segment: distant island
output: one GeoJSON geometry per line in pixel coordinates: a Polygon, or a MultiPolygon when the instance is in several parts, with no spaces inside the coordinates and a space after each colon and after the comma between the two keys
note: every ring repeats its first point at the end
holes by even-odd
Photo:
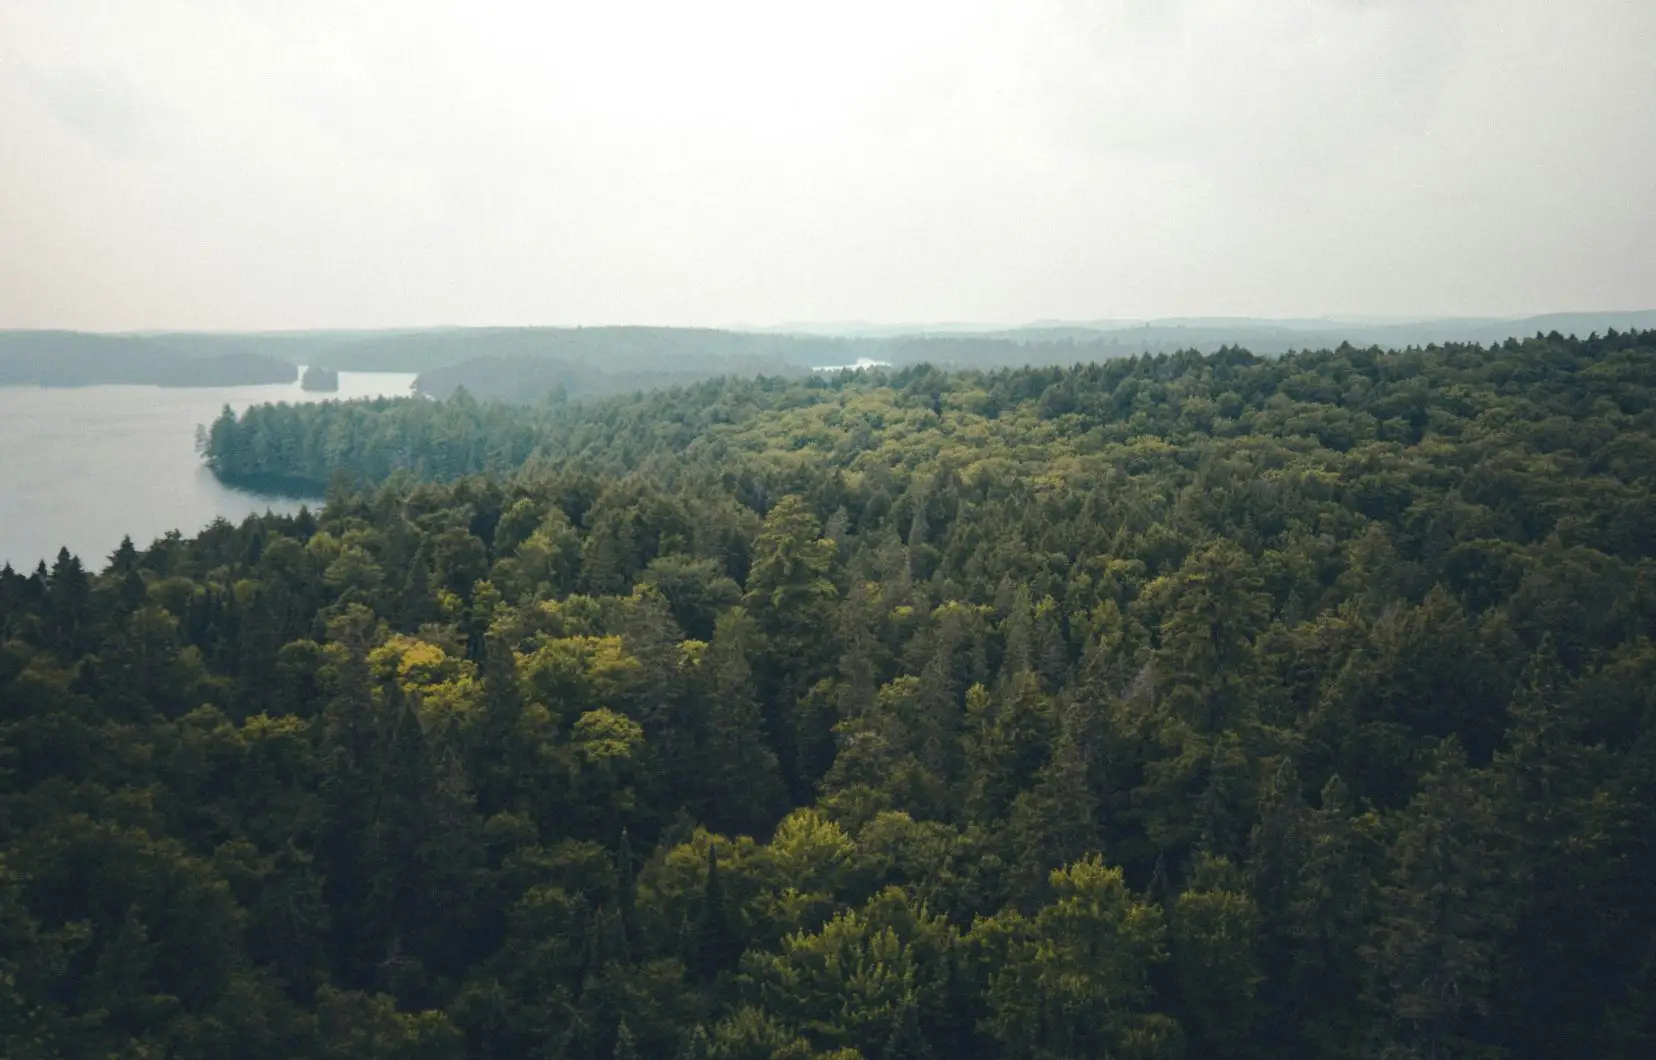
{"type": "Polygon", "coordinates": [[[311,365],[306,368],[301,378],[301,386],[303,390],[317,392],[337,392],[339,388],[339,371],[316,365],[311,365]]]}

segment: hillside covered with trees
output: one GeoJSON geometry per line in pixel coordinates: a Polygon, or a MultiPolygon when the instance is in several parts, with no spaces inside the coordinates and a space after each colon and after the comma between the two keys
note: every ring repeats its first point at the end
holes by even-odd
{"type": "Polygon", "coordinates": [[[1656,331],[1384,352],[1346,347],[1267,360],[1234,348],[1058,367],[727,378],[608,400],[494,404],[472,397],[257,407],[211,425],[204,458],[226,480],[277,479],[329,492],[325,508],[123,547],[95,570],[68,554],[30,574],[0,570],[0,1056],[758,1058],[1644,1057],[1656,1049],[1656,331]]]}
{"type": "Polygon", "coordinates": [[[297,367],[250,344],[227,339],[213,344],[176,343],[156,336],[118,336],[58,331],[0,332],[0,386],[78,387],[105,384],[151,385],[169,387],[233,386],[290,383],[299,378],[297,367]]]}

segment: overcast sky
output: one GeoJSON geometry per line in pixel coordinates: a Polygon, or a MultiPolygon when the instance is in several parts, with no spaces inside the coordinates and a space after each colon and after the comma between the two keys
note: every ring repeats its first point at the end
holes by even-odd
{"type": "Polygon", "coordinates": [[[766,324],[812,320],[1008,322],[1177,315],[1490,314],[1656,307],[1656,4],[1648,0],[1080,0],[536,2],[411,0],[0,0],[0,327],[277,328],[443,324],[766,324]]]}

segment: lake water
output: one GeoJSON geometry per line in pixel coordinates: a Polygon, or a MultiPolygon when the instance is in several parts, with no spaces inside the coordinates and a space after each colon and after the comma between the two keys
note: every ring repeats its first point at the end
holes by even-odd
{"type": "Polygon", "coordinates": [[[876,360],[866,357],[860,357],[854,364],[825,366],[816,366],[811,369],[818,372],[837,372],[849,370],[864,370],[872,368],[880,368],[891,367],[890,362],[876,360]]]}
{"type": "Polygon", "coordinates": [[[90,569],[100,570],[125,534],[141,548],[174,528],[190,536],[219,516],[236,522],[257,511],[296,512],[301,501],[226,488],[204,467],[194,447],[196,425],[210,423],[226,404],[239,411],[252,404],[408,394],[414,374],[341,372],[339,393],[305,393],[298,383],[239,387],[167,388],[144,386],[101,386],[66,389],[0,386],[0,561],[25,572],[66,545],[90,569]]]}

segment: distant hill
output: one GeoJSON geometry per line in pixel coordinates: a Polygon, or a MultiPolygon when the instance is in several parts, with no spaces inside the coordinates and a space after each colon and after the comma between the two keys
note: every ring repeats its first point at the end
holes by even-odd
{"type": "Polygon", "coordinates": [[[418,390],[441,397],[463,386],[477,397],[533,401],[558,388],[572,396],[623,393],[723,375],[784,375],[869,360],[899,366],[924,362],[960,367],[1070,364],[1136,354],[1242,346],[1262,356],[1349,344],[1397,349],[1449,342],[1493,343],[1541,334],[1577,335],[1656,328],[1656,311],[1556,313],[1522,318],[1361,319],[1190,317],[1142,321],[1044,321],[1013,327],[953,323],[885,325],[859,321],[750,330],[631,326],[575,327],[458,327],[356,331],[99,334],[68,332],[0,332],[0,384],[81,385],[102,382],[150,382],[169,385],[292,381],[283,363],[352,371],[421,372],[418,390]]]}
{"type": "Polygon", "coordinates": [[[1399,347],[1449,342],[1496,342],[1554,332],[1586,336],[1594,332],[1641,330],[1656,326],[1656,310],[1556,313],[1524,317],[1360,318],[1351,317],[1279,318],[1201,316],[1128,320],[1043,320],[1017,325],[920,324],[882,325],[866,322],[800,323],[773,330],[862,339],[894,339],[944,335],[994,338],[1022,342],[1093,338],[1115,344],[1137,344],[1153,352],[1163,349],[1191,348],[1191,344],[1242,345],[1261,353],[1284,352],[1290,348],[1318,348],[1348,342],[1355,346],[1399,347]]]}
{"type": "Polygon", "coordinates": [[[199,344],[193,348],[182,348],[164,339],[136,336],[111,336],[71,332],[0,332],[0,385],[26,385],[68,387],[102,384],[141,384],[174,387],[251,385],[293,382],[298,375],[294,364],[233,341],[199,344]]]}
{"type": "Polygon", "coordinates": [[[1225,345],[1240,345],[1260,354],[1276,354],[1299,349],[1331,348],[1346,342],[1359,347],[1401,348],[1455,342],[1490,343],[1554,332],[1585,337],[1595,332],[1643,330],[1656,326],[1656,310],[1619,312],[1550,314],[1519,318],[1447,318],[1388,322],[1301,318],[1278,320],[1255,318],[1174,318],[1124,325],[1113,322],[1104,327],[1083,323],[1048,323],[982,332],[982,336],[1022,342],[1064,339],[1094,339],[1122,345],[1136,345],[1140,352],[1167,352],[1177,349],[1199,349],[1206,353],[1225,345]]]}
{"type": "Polygon", "coordinates": [[[428,396],[446,398],[462,386],[477,399],[532,403],[557,390],[570,397],[605,396],[686,384],[720,376],[792,376],[869,361],[896,367],[925,364],[988,368],[1010,365],[1061,365],[1104,360],[1140,352],[1135,345],[1091,334],[1048,341],[1022,341],[996,336],[931,334],[882,338],[831,338],[675,329],[586,329],[535,342],[525,339],[522,345],[540,352],[501,356],[489,355],[420,373],[414,389],[428,396]]]}
{"type": "MultiPolygon", "coordinates": [[[[1578,335],[1656,327],[1656,311],[1630,313],[1560,314],[1511,320],[1472,318],[1410,322],[1348,322],[1308,319],[1192,318],[1104,328],[1081,324],[1054,323],[994,331],[957,330],[952,326],[917,331],[886,330],[860,322],[844,324],[848,332],[836,335],[668,328],[504,329],[458,329],[423,340],[387,339],[373,348],[388,356],[467,350],[480,354],[454,364],[422,370],[415,389],[432,397],[446,397],[462,386],[476,398],[532,403],[557,390],[571,397],[601,396],[683,384],[717,376],[785,375],[868,360],[899,368],[924,363],[953,367],[1049,366],[1102,361],[1124,356],[1241,346],[1264,356],[1343,344],[1397,348],[1455,341],[1487,344],[1554,331],[1578,335]]],[[[360,358],[367,347],[355,346],[338,352],[360,358]]]]}

